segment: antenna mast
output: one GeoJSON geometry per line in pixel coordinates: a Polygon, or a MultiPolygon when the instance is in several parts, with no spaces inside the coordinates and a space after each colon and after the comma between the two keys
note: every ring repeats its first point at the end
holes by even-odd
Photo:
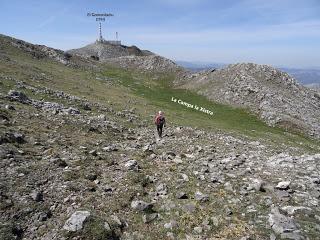
{"type": "Polygon", "coordinates": [[[102,33],[101,22],[99,22],[99,41],[102,42],[103,42],[104,39],[103,38],[102,33]]]}
{"type": "Polygon", "coordinates": [[[99,23],[99,26],[98,39],[95,41],[99,43],[104,43],[116,45],[121,45],[121,41],[118,41],[118,32],[116,32],[116,41],[112,40],[106,40],[103,38],[102,31],[102,26],[101,22],[105,22],[107,17],[115,16],[111,13],[87,13],[87,16],[90,17],[95,17],[96,21],[100,22],[99,23]]]}

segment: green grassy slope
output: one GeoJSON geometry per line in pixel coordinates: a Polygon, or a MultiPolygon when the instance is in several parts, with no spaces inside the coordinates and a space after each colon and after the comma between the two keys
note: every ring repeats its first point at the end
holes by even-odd
{"type": "MultiPolygon", "coordinates": [[[[175,76],[167,74],[160,75],[152,74],[145,74],[130,70],[119,69],[106,65],[101,65],[95,62],[99,69],[86,69],[69,67],[47,58],[39,59],[33,58],[31,54],[18,49],[10,44],[7,38],[2,37],[0,41],[0,52],[2,56],[6,56],[8,60],[2,60],[0,67],[1,76],[9,76],[17,80],[23,81],[31,85],[38,86],[48,87],[74,95],[86,98],[86,99],[108,105],[112,104],[115,109],[131,108],[135,108],[141,116],[152,124],[151,117],[154,113],[160,109],[166,113],[168,124],[197,127],[217,131],[223,131],[247,135],[253,137],[266,139],[276,144],[283,143],[289,143],[295,145],[305,145],[306,147],[314,145],[320,146],[319,141],[312,140],[299,134],[287,133],[282,129],[269,127],[253,115],[242,109],[238,109],[208,101],[205,97],[200,96],[190,91],[172,88],[171,82],[175,76]],[[196,110],[188,108],[177,103],[170,101],[172,97],[210,110],[214,113],[212,116],[196,110]]],[[[10,89],[14,88],[15,82],[1,78],[2,83],[0,86],[3,93],[10,89]]]]}
{"type": "Polygon", "coordinates": [[[175,124],[186,126],[198,127],[203,129],[218,130],[251,136],[259,139],[264,138],[276,144],[283,143],[297,145],[304,145],[315,144],[319,146],[319,141],[312,140],[298,133],[290,133],[280,128],[273,128],[268,126],[252,114],[245,110],[217,103],[212,102],[202,96],[188,90],[178,89],[174,89],[171,84],[174,76],[170,75],[164,75],[155,77],[150,74],[143,74],[132,71],[124,71],[123,69],[107,68],[102,75],[118,79],[122,85],[127,87],[131,92],[137,96],[142,97],[148,102],[149,106],[142,109],[141,113],[146,114],[147,112],[160,110],[165,111],[168,119],[175,124]],[[210,115],[171,101],[172,97],[194,105],[200,106],[212,111],[214,115],[210,115]]]}

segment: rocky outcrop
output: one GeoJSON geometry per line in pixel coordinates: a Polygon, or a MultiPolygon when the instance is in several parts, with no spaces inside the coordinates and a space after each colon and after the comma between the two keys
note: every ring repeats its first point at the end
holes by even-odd
{"type": "Polygon", "coordinates": [[[270,126],[278,126],[306,133],[317,138],[320,138],[320,126],[319,122],[320,116],[320,94],[317,92],[300,85],[291,77],[287,74],[267,65],[260,65],[249,63],[247,64],[243,63],[239,64],[230,65],[223,69],[217,70],[206,71],[185,76],[183,87],[192,89],[214,101],[239,107],[247,108],[251,111],[255,113],[270,126]]]}
{"type": "Polygon", "coordinates": [[[171,60],[157,55],[152,55],[148,56],[129,56],[109,59],[105,61],[116,66],[124,68],[137,69],[144,72],[174,72],[179,73],[177,72],[182,72],[185,70],[181,67],[180,67],[175,63],[171,60]]]}
{"type": "Polygon", "coordinates": [[[6,37],[2,35],[2,38],[6,38],[10,40],[11,45],[31,54],[34,58],[41,59],[47,57],[66,65],[68,63],[71,56],[67,54],[63,51],[58,49],[51,48],[44,45],[37,45],[33,44],[20,40],[8,37],[6,37]]]}

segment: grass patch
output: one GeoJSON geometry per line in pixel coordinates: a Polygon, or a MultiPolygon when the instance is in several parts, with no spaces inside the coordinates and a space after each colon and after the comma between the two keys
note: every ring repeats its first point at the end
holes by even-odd
{"type": "Polygon", "coordinates": [[[267,138],[276,145],[280,142],[301,147],[302,145],[309,150],[313,149],[310,145],[320,146],[319,141],[313,140],[299,133],[287,133],[284,129],[269,127],[255,116],[244,109],[236,108],[210,101],[204,97],[188,90],[180,89],[176,89],[172,87],[172,81],[175,77],[171,75],[164,75],[155,77],[150,74],[144,74],[126,70],[108,67],[104,72],[104,76],[116,79],[124,86],[130,89],[133,94],[146,99],[149,104],[143,110],[139,112],[143,115],[153,113],[160,109],[166,113],[168,121],[178,125],[197,127],[206,129],[227,131],[237,134],[244,134],[256,138],[267,138]],[[199,106],[212,111],[215,114],[211,115],[192,109],[171,101],[172,97],[176,98],[188,103],[199,106]]]}

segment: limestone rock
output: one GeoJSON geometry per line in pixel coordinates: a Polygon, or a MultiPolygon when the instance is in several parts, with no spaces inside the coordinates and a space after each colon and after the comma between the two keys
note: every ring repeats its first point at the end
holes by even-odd
{"type": "Polygon", "coordinates": [[[63,227],[63,229],[67,230],[68,231],[74,232],[82,229],[85,222],[90,215],[90,212],[88,211],[75,211],[71,216],[65,223],[63,227]]]}

